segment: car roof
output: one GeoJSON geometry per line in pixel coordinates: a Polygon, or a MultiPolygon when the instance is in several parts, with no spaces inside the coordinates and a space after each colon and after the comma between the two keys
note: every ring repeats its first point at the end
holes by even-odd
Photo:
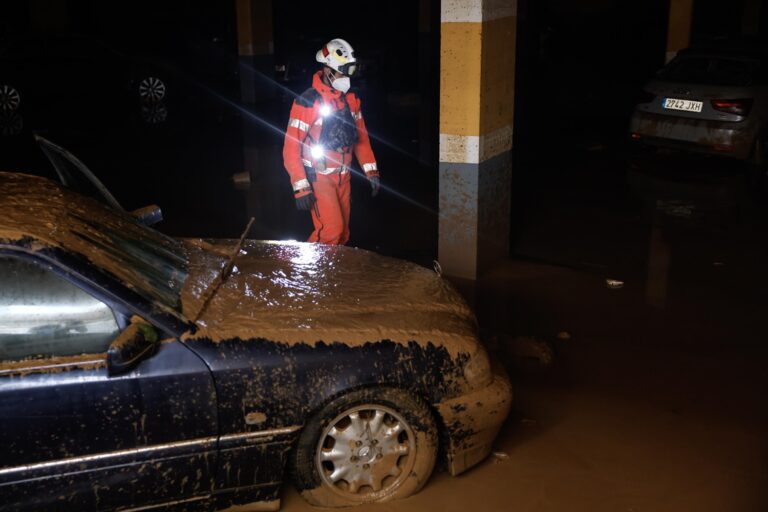
{"type": "Polygon", "coordinates": [[[0,229],[0,238],[18,239],[24,236],[31,237],[58,245],[55,230],[52,230],[53,223],[67,223],[71,221],[68,211],[69,206],[78,201],[86,203],[92,201],[70,191],[50,180],[42,177],[19,173],[0,172],[0,229]]]}
{"type": "Polygon", "coordinates": [[[107,271],[127,286],[147,299],[163,306],[168,310],[176,310],[179,306],[178,291],[185,277],[183,249],[180,242],[140,224],[132,216],[70,190],[46,178],[17,173],[0,172],[0,241],[23,247],[27,250],[60,249],[78,255],[97,267],[107,271]],[[181,272],[168,277],[153,273],[155,263],[158,268],[172,271],[177,264],[181,272]]]}

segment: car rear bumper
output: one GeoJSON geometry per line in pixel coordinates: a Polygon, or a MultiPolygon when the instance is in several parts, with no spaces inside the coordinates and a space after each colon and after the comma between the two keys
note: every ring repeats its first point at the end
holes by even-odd
{"type": "Polygon", "coordinates": [[[456,476],[480,462],[490,453],[495,438],[511,407],[512,397],[511,385],[504,369],[499,366],[494,368],[494,377],[492,383],[487,387],[462,396],[439,403],[437,408],[446,428],[447,438],[446,454],[450,474],[456,476]]]}
{"type": "Polygon", "coordinates": [[[630,124],[630,129],[633,139],[653,145],[669,147],[703,153],[716,154],[741,159],[746,159],[750,157],[757,131],[756,126],[748,121],[736,122],[725,122],[694,119],[635,111],[630,124]]]}

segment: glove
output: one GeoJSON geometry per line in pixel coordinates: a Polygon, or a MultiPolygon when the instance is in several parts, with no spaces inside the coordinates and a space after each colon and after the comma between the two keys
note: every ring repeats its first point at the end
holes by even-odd
{"type": "Polygon", "coordinates": [[[378,176],[372,176],[368,178],[368,179],[371,185],[372,191],[371,195],[372,197],[376,197],[379,192],[380,188],[380,177],[378,176]]]}
{"type": "Polygon", "coordinates": [[[296,198],[296,206],[298,210],[303,211],[307,211],[311,210],[315,202],[315,198],[314,193],[309,193],[309,194],[296,198]]]}

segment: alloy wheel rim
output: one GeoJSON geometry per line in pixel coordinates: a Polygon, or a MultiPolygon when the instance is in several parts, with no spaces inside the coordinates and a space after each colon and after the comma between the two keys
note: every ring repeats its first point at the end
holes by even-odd
{"type": "Polygon", "coordinates": [[[138,87],[140,99],[145,102],[152,102],[152,103],[161,101],[165,97],[166,91],[166,87],[163,81],[159,78],[150,76],[144,79],[140,82],[138,87]]]}
{"type": "Polygon", "coordinates": [[[322,432],[316,451],[316,467],[323,482],[336,492],[347,498],[357,501],[371,501],[391,493],[408,477],[416,456],[414,433],[401,414],[385,406],[368,404],[349,409],[332,420],[322,432]]]}
{"type": "Polygon", "coordinates": [[[0,85],[0,110],[5,111],[12,111],[18,108],[21,100],[19,92],[13,87],[9,85],[0,85]]]}

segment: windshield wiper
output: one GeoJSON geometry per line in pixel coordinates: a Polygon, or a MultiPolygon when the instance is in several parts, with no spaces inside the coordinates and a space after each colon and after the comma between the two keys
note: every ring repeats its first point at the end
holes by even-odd
{"type": "Polygon", "coordinates": [[[229,255],[227,263],[223,267],[210,286],[206,289],[206,293],[200,309],[194,317],[193,322],[196,323],[207,309],[208,305],[216,292],[229,276],[234,265],[235,259],[239,253],[246,236],[250,230],[255,218],[251,217],[247,225],[234,249],[229,255]]]}

